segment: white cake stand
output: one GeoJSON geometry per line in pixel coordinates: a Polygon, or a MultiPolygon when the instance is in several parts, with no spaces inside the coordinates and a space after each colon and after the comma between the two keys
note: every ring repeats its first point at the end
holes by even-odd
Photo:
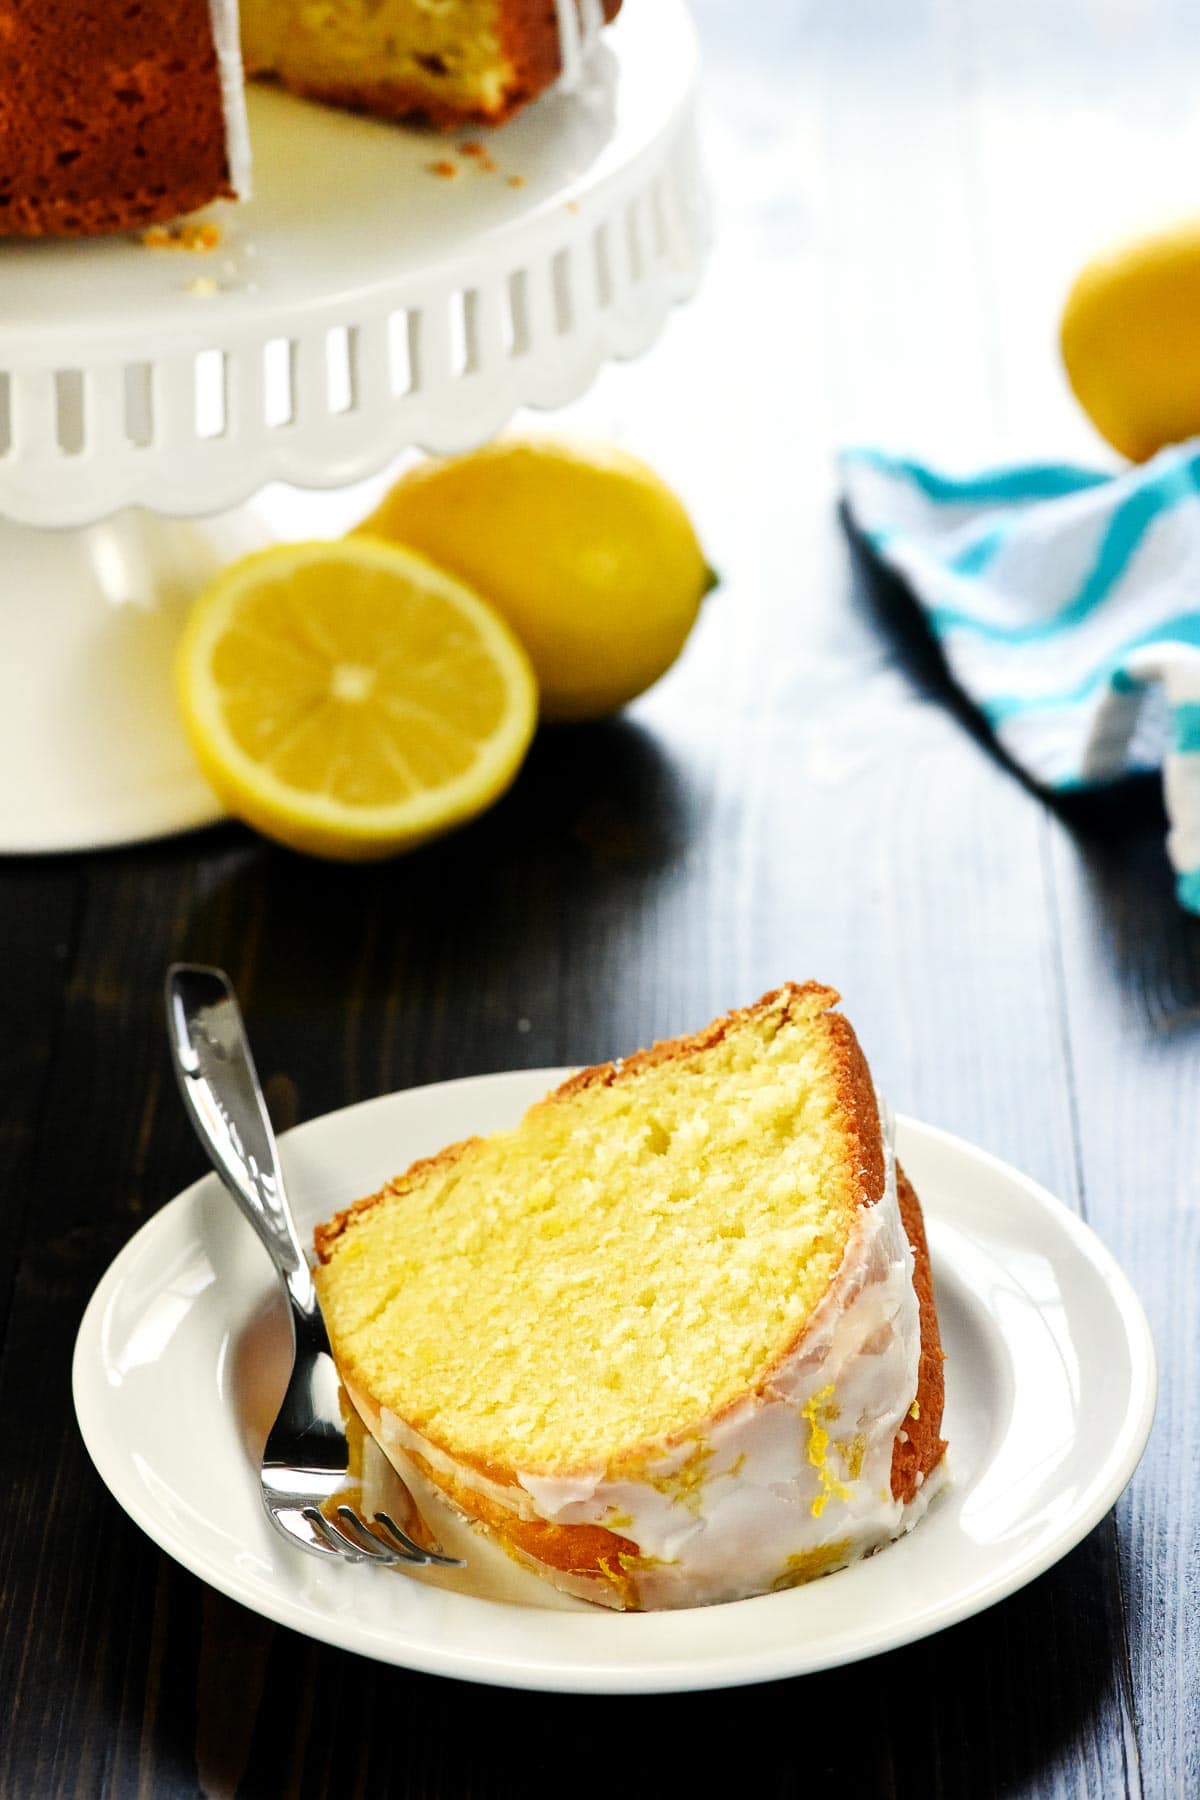
{"type": "Polygon", "coordinates": [[[220,817],[176,725],[169,668],[183,612],[194,592],[225,559],[272,536],[269,509],[248,502],[272,482],[333,489],[367,477],[413,446],[445,453],[485,441],[521,406],[556,407],[578,397],[607,359],[640,353],[697,283],[707,231],[695,142],[696,46],[681,0],[632,0],[594,53],[579,91],[551,94],[501,130],[446,139],[339,114],[263,89],[250,95],[256,193],[244,204],[211,210],[221,242],[206,254],[148,247],[131,239],[0,245],[0,835],[0,851],[29,852],[95,847],[161,835],[220,817]],[[490,161],[461,153],[463,142],[483,143],[490,161]]]}

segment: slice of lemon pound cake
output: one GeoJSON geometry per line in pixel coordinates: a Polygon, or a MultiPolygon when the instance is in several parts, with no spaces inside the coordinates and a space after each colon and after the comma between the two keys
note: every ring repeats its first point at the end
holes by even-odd
{"type": "Polygon", "coordinates": [[[893,1159],[864,1057],[831,988],[791,984],[689,1036],[578,1074],[532,1108],[515,1130],[450,1146],[317,1230],[318,1289],[346,1387],[370,1429],[402,1476],[422,1475],[517,1558],[568,1592],[621,1609],[700,1605],[785,1588],[863,1557],[914,1525],[942,1476],[942,1359],[919,1202],[893,1159]]]}

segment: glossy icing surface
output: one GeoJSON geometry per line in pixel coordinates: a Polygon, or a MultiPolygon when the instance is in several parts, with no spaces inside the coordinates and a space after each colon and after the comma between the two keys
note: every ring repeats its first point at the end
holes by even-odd
{"type": "Polygon", "coordinates": [[[245,100],[244,79],[240,46],[237,0],[210,0],[211,26],[218,64],[225,115],[227,156],[230,182],[240,200],[250,195],[251,154],[245,100]]]}
{"type": "Polygon", "coordinates": [[[598,38],[605,21],[601,0],[555,0],[560,44],[561,70],[558,84],[564,91],[570,91],[579,85],[587,58],[598,38]]]}

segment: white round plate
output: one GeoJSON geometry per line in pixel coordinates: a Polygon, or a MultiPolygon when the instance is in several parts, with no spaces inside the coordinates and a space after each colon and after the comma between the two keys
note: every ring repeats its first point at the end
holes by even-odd
{"type": "MultiPolygon", "coordinates": [[[[81,1325],[74,1362],[74,1402],[87,1448],[114,1497],[162,1548],[214,1587],[268,1618],[344,1649],[423,1671],[514,1687],[581,1692],[649,1692],[719,1687],[806,1673],[891,1649],[967,1617],[1008,1595],[1061,1558],[1105,1515],[1129,1480],[1148,1437],[1156,1394],[1153,1350],[1141,1306],[1110,1254],[1072,1213],[1032,1181],[951,1135],[901,1117],[897,1148],[924,1203],[946,1352],[946,1424],[954,1477],[913,1533],[865,1562],[796,1590],[695,1611],[620,1615],[562,1597],[474,1536],[467,1538],[468,1568],[432,1579],[316,1560],[278,1540],[260,1510],[254,1467],[286,1372],[287,1326],[265,1254],[213,1176],[196,1183],[159,1212],[120,1254],[96,1290],[81,1325]]],[[[541,1070],[482,1077],[401,1092],[314,1120],[282,1138],[281,1158],[302,1232],[446,1141],[510,1124],[563,1073],[541,1070]]]]}

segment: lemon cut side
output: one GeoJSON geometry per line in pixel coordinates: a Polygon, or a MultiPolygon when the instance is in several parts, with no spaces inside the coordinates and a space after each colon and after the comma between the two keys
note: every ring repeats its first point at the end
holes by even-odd
{"type": "Polygon", "coordinates": [[[230,811],[268,836],[298,850],[347,861],[383,858],[413,847],[479,814],[512,783],[537,724],[537,689],[529,658],[502,619],[477,595],[414,552],[364,536],[347,540],[274,546],[231,565],[198,599],[185,627],[177,664],[177,688],[185,726],[204,774],[230,811]]]}

